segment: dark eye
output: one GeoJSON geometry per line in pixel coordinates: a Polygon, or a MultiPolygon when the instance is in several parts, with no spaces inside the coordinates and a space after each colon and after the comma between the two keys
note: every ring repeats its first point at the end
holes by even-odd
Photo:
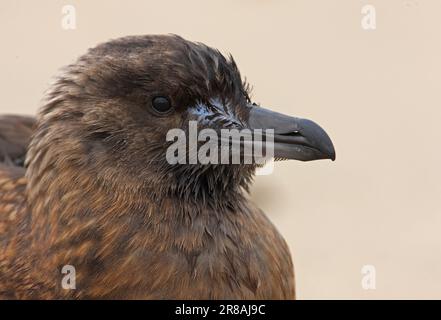
{"type": "Polygon", "coordinates": [[[153,109],[159,113],[166,113],[170,111],[172,107],[170,101],[166,97],[158,96],[153,99],[152,102],[153,109]]]}

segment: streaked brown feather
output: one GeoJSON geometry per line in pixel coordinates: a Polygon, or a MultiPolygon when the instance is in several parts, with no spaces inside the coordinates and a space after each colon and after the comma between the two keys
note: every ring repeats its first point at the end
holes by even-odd
{"type": "MultiPolygon", "coordinates": [[[[175,36],[146,36],[125,38],[99,46],[70,67],[53,87],[41,112],[28,148],[34,122],[32,118],[0,117],[0,155],[3,159],[0,165],[0,298],[52,299],[56,298],[195,299],[291,299],[295,297],[293,267],[286,243],[264,214],[250,202],[244,191],[251,181],[251,173],[234,167],[203,171],[204,176],[194,168],[187,168],[174,177],[155,157],[154,150],[163,144],[156,121],[136,127],[143,111],[133,108],[121,109],[121,100],[131,93],[130,99],[139,99],[139,86],[146,78],[141,59],[126,59],[131,49],[134,57],[145,54],[149,59],[171,57],[173,64],[169,72],[179,80],[190,84],[200,78],[204,86],[211,81],[215,90],[225,90],[236,99],[245,97],[237,68],[217,52],[203,45],[191,43],[175,36]],[[76,266],[77,290],[66,290],[61,287],[61,267],[67,264],[76,266]],[[183,61],[194,64],[194,74],[187,75],[189,68],[183,61]],[[135,90],[116,80],[135,82],[135,90]],[[18,166],[25,153],[27,169],[18,166]],[[128,60],[137,67],[129,70],[128,60]],[[191,59],[183,60],[181,55],[190,55],[191,59]],[[151,151],[144,148],[156,142],[151,151]],[[104,147],[110,144],[110,153],[104,147]],[[121,138],[121,131],[128,135],[121,138]]],[[[155,71],[159,63],[152,61],[155,71]]]]}

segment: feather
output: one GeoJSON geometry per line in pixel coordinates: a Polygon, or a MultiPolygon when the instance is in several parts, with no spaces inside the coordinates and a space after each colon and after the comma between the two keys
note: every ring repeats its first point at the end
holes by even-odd
{"type": "MultiPolygon", "coordinates": [[[[174,106],[193,106],[198,102],[209,102],[216,97],[229,104],[230,113],[216,116],[231,119],[222,125],[233,125],[236,116],[239,124],[246,120],[247,112],[242,106],[249,102],[248,91],[232,58],[226,59],[217,50],[173,36],[138,36],[121,38],[97,46],[66,68],[52,86],[36,119],[16,116],[0,116],[0,298],[9,299],[248,299],[291,299],[295,297],[293,267],[287,244],[262,211],[249,202],[247,193],[256,166],[247,165],[172,165],[166,162],[164,137],[169,128],[179,126],[185,129],[184,119],[190,115],[184,110],[178,110],[170,117],[156,117],[149,108],[151,97],[158,94],[168,94],[174,106]],[[63,289],[64,265],[76,268],[76,290],[63,289]]],[[[225,112],[219,104],[211,107],[216,113],[225,112]]]]}

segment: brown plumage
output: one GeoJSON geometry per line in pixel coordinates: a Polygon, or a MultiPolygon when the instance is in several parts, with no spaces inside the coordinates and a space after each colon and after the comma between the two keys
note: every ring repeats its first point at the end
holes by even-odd
{"type": "Polygon", "coordinates": [[[166,134],[170,128],[186,128],[186,123],[195,116],[190,107],[200,103],[219,113],[210,101],[215,97],[231,110],[209,125],[217,128],[241,126],[248,121],[250,105],[247,89],[232,58],[226,59],[217,51],[201,44],[189,42],[177,36],[137,36],[119,39],[98,46],[67,67],[51,88],[35,124],[31,118],[9,117],[0,118],[0,217],[0,298],[33,298],[218,299],[291,299],[295,297],[293,267],[286,243],[265,215],[248,200],[246,192],[256,165],[172,165],[165,162],[166,134]],[[76,290],[66,290],[61,287],[63,265],[73,265],[76,270],[76,290]],[[168,97],[173,108],[170,114],[157,114],[152,108],[152,99],[159,95],[168,97]],[[25,167],[20,166],[27,149],[25,167]]]}

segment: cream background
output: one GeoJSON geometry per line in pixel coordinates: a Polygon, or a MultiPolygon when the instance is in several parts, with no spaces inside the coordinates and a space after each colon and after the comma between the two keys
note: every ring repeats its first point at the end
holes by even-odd
{"type": "Polygon", "coordinates": [[[294,161],[276,164],[274,174],[256,178],[253,196],[278,227],[290,245],[295,261],[298,297],[303,299],[320,298],[441,298],[441,181],[440,162],[441,158],[439,121],[441,116],[441,2],[437,0],[338,0],[308,0],[130,1],[43,0],[37,1],[1,0],[0,5],[0,80],[1,96],[0,113],[34,114],[44,91],[59,68],[72,61],[89,47],[108,39],[131,34],[177,33],[191,40],[200,41],[233,54],[242,72],[254,86],[254,100],[275,110],[316,120],[329,132],[336,146],[337,161],[301,163],[294,161]],[[366,4],[375,5],[377,12],[377,31],[363,31],[360,25],[361,7],[366,4]],[[69,32],[61,28],[61,7],[71,3],[77,8],[77,29],[69,32]],[[377,290],[366,291],[361,288],[361,267],[365,264],[375,265],[377,273],[377,290]]]}

